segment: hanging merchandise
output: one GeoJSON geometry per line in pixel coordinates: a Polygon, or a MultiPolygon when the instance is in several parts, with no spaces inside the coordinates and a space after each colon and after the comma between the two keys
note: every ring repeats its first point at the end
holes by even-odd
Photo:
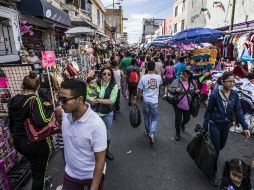
{"type": "Polygon", "coordinates": [[[244,49],[244,50],[241,57],[241,61],[252,62],[254,62],[254,58],[250,55],[247,49],[244,49]]]}

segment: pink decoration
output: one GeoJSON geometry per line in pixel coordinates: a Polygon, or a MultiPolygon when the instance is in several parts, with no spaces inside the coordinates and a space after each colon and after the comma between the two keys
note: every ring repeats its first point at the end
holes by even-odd
{"type": "Polygon", "coordinates": [[[54,51],[42,51],[42,64],[44,67],[48,67],[56,65],[55,58],[55,56],[54,51]]]}

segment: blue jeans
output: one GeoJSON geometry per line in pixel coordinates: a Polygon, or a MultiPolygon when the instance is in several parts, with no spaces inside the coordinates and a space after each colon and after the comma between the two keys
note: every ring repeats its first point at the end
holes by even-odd
{"type": "Polygon", "coordinates": [[[151,135],[155,134],[157,128],[158,116],[158,103],[154,103],[142,101],[143,107],[143,113],[144,117],[145,129],[147,133],[147,134],[151,135]]]}
{"type": "Polygon", "coordinates": [[[109,141],[111,137],[111,132],[113,117],[113,112],[111,112],[103,116],[101,116],[101,117],[104,122],[106,126],[107,132],[107,140],[109,141]]]}
{"type": "Polygon", "coordinates": [[[216,127],[213,123],[209,122],[209,127],[210,137],[215,149],[217,153],[217,156],[215,164],[214,163],[213,175],[216,175],[217,171],[217,163],[219,155],[219,152],[225,147],[227,140],[229,131],[229,127],[226,126],[222,128],[221,129],[216,127]]]}

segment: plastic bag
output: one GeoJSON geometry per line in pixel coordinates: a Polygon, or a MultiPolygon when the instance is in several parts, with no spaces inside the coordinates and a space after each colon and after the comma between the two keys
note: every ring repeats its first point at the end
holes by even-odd
{"type": "Polygon", "coordinates": [[[188,152],[190,156],[194,161],[197,167],[198,168],[209,178],[211,178],[213,173],[213,169],[214,165],[217,160],[217,153],[211,141],[208,133],[200,133],[188,144],[187,149],[188,152]]]}
{"type": "Polygon", "coordinates": [[[135,128],[139,127],[139,126],[141,122],[141,114],[139,109],[137,105],[136,104],[132,104],[129,111],[129,116],[130,122],[132,127],[135,128]]]}
{"type": "Polygon", "coordinates": [[[199,112],[200,106],[200,99],[198,95],[194,95],[196,96],[193,96],[190,107],[191,107],[191,114],[193,117],[197,117],[199,112]]]}

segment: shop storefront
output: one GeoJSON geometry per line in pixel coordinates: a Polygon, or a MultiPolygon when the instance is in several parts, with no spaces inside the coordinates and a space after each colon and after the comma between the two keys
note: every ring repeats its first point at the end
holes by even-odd
{"type": "Polygon", "coordinates": [[[34,1],[27,0],[23,0],[18,4],[18,9],[22,15],[21,16],[21,22],[27,22],[28,27],[32,30],[22,35],[22,39],[23,45],[29,49],[33,49],[38,53],[43,50],[54,50],[61,45],[61,41],[65,30],[71,25],[71,21],[68,14],[43,0],[32,0],[34,1]]]}

